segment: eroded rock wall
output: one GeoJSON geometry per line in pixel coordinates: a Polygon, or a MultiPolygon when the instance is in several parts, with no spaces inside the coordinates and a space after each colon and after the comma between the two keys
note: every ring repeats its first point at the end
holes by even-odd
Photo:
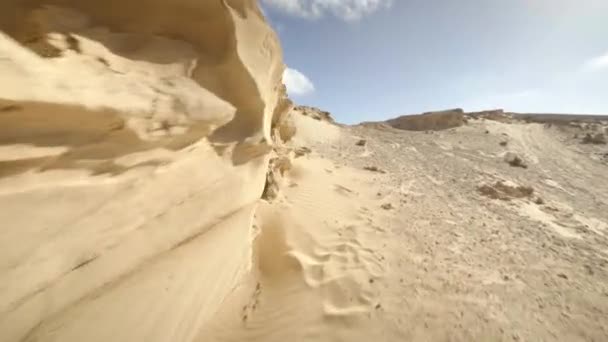
{"type": "Polygon", "coordinates": [[[289,108],[281,78],[284,66],[278,41],[253,0],[193,1],[50,0],[46,1],[5,1],[0,4],[0,209],[3,235],[0,245],[0,336],[8,342],[31,338],[42,340],[148,341],[189,340],[249,269],[252,216],[266,180],[273,126],[289,108]],[[137,317],[153,323],[162,316],[181,317],[158,325],[158,329],[135,329],[137,317]],[[151,298],[185,298],[166,302],[155,311],[151,298]],[[182,258],[198,262],[183,265],[182,258]]]}
{"type": "Polygon", "coordinates": [[[449,110],[423,113],[419,115],[407,115],[386,121],[386,123],[394,128],[413,131],[440,130],[462,126],[464,123],[464,111],[461,109],[451,109],[449,110]]]}

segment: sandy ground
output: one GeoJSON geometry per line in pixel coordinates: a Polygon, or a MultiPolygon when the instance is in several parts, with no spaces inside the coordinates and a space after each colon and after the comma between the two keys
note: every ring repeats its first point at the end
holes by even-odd
{"type": "Polygon", "coordinates": [[[574,128],[550,127],[541,124],[503,123],[487,120],[473,120],[463,127],[437,132],[409,132],[387,128],[339,127],[296,114],[297,133],[291,145],[309,147],[313,152],[294,160],[278,198],[260,207],[256,215],[261,234],[256,241],[257,268],[259,273],[233,297],[204,334],[214,341],[280,341],[290,339],[298,341],[473,341],[601,341],[608,337],[608,290],[606,286],[608,255],[606,235],[608,231],[606,161],[596,157],[606,152],[606,148],[581,145],[574,128]],[[501,199],[491,199],[478,190],[485,185],[495,186],[499,181],[507,191],[501,199]],[[503,157],[508,151],[520,157],[528,168],[510,166],[503,157]],[[508,189],[532,188],[533,192],[521,195],[508,189]]]}
{"type": "Polygon", "coordinates": [[[583,145],[573,137],[577,129],[531,124],[475,120],[463,127],[437,132],[414,132],[363,127],[339,127],[296,115],[296,127],[301,128],[292,145],[309,147],[313,152],[293,161],[293,166],[283,182],[281,195],[270,203],[261,205],[256,215],[261,234],[256,241],[257,275],[231,298],[204,335],[219,341],[280,341],[288,339],[299,341],[475,341],[601,341],[608,337],[607,238],[608,234],[606,160],[596,158],[606,152],[606,148],[583,145]],[[500,199],[491,199],[479,190],[486,184],[506,191],[500,199]],[[518,155],[528,168],[510,166],[503,157],[507,151],[518,155]],[[511,190],[531,187],[532,193],[511,190]]]}
{"type": "Polygon", "coordinates": [[[369,319],[372,325],[381,326],[383,340],[444,341],[518,341],[599,341],[608,338],[607,235],[608,181],[606,177],[606,145],[593,146],[581,145],[574,128],[520,123],[509,124],[486,120],[472,120],[467,126],[438,132],[414,132],[363,127],[343,128],[338,139],[330,144],[323,142],[309,144],[314,154],[332,161],[339,169],[376,167],[382,172],[369,172],[367,185],[357,188],[356,202],[370,217],[367,227],[377,224],[380,232],[364,239],[364,244],[383,256],[383,276],[379,282],[375,281],[377,310],[369,319]],[[490,199],[480,192],[479,187],[500,182],[510,187],[532,187],[533,194],[521,198],[490,199]],[[527,164],[527,168],[511,166],[503,160],[506,151],[519,155],[527,164]],[[365,146],[356,145],[361,138],[366,140],[365,146]]]}

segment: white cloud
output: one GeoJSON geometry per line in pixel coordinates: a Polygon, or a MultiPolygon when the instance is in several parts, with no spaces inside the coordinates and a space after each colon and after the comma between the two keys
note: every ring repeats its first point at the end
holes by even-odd
{"type": "Polygon", "coordinates": [[[607,53],[589,60],[584,64],[584,69],[588,71],[597,71],[603,69],[608,69],[608,51],[607,53]]]}
{"type": "Polygon", "coordinates": [[[287,88],[289,95],[306,95],[312,93],[315,89],[314,85],[310,79],[306,76],[297,70],[289,68],[286,68],[283,74],[283,81],[287,88]]]}
{"type": "Polygon", "coordinates": [[[382,8],[387,8],[391,6],[393,0],[262,0],[265,4],[292,15],[312,19],[322,17],[325,13],[329,13],[346,21],[357,20],[364,16],[372,13],[382,8]]]}

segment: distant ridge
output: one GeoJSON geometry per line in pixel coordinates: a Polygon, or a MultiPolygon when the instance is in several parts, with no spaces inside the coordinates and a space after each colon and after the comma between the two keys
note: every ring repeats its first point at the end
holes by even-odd
{"type": "Polygon", "coordinates": [[[574,114],[530,113],[526,113],[506,112],[502,109],[492,109],[483,111],[467,112],[459,108],[428,112],[420,114],[411,114],[403,115],[383,121],[369,122],[363,122],[359,125],[370,126],[389,126],[397,129],[413,131],[441,130],[458,127],[464,125],[470,119],[484,119],[505,122],[521,121],[541,123],[563,124],[572,123],[583,123],[608,122],[608,115],[574,114]]]}

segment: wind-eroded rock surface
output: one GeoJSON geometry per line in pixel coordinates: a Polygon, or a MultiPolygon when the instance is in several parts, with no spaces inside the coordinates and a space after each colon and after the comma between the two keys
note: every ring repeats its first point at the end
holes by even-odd
{"type": "Polygon", "coordinates": [[[458,127],[464,124],[464,111],[461,109],[451,109],[449,110],[423,113],[419,115],[406,115],[385,121],[387,122],[385,123],[394,128],[405,130],[416,131],[439,130],[458,127]]]}
{"type": "Polygon", "coordinates": [[[265,185],[271,146],[274,139],[273,127],[289,107],[281,80],[283,68],[280,48],[275,34],[268,26],[254,0],[184,1],[91,1],[50,0],[46,1],[5,1],[0,4],[0,221],[2,225],[0,244],[0,341],[184,341],[197,339],[200,330],[251,267],[253,212],[265,185]]]}

